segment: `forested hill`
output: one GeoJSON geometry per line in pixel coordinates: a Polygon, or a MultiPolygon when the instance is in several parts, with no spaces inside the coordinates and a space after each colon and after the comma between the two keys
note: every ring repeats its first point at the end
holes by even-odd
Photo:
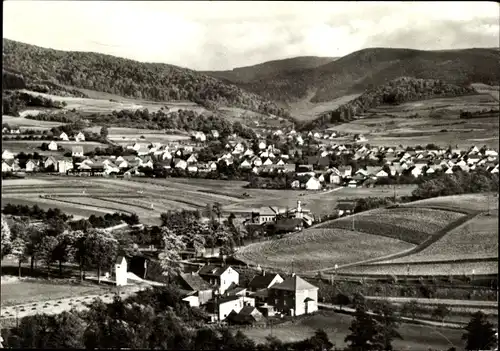
{"type": "Polygon", "coordinates": [[[284,72],[268,78],[244,83],[236,83],[241,87],[274,101],[287,102],[295,102],[313,93],[312,102],[320,102],[329,101],[347,94],[361,93],[367,89],[382,85],[391,80],[404,76],[426,79],[438,79],[448,83],[462,85],[473,83],[483,83],[491,85],[499,85],[500,79],[500,71],[498,67],[500,60],[500,51],[494,48],[435,51],[428,51],[405,49],[379,48],[371,48],[361,50],[340,58],[330,63],[314,68],[284,72]]]}
{"type": "Polygon", "coordinates": [[[227,80],[234,83],[248,83],[256,80],[267,79],[280,74],[314,68],[330,63],[336,60],[336,58],[332,57],[302,56],[292,58],[270,61],[251,66],[240,67],[224,71],[210,71],[202,72],[217,78],[227,80]]]}
{"type": "Polygon", "coordinates": [[[399,77],[373,89],[370,89],[355,99],[343,105],[332,111],[326,112],[321,115],[316,119],[298,126],[300,130],[305,130],[322,129],[328,125],[347,122],[353,119],[358,115],[370,109],[381,105],[394,104],[398,104],[410,101],[420,100],[438,97],[448,97],[468,95],[477,93],[471,86],[462,86],[446,83],[442,80],[426,79],[420,79],[409,77],[399,77]]]}
{"type": "Polygon", "coordinates": [[[115,94],[121,96],[159,101],[186,100],[195,102],[210,108],[221,106],[231,106],[288,117],[288,112],[277,106],[274,102],[268,101],[255,94],[247,92],[236,86],[207,75],[188,69],[166,64],[144,63],[127,59],[101,54],[88,52],[72,52],[49,49],[10,40],[3,38],[3,68],[13,72],[17,72],[22,74],[27,83],[36,83],[40,81],[46,81],[75,87],[115,94]]]}

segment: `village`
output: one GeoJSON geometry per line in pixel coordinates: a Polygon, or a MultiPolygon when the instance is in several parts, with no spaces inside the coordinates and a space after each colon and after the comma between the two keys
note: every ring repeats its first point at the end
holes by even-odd
{"type": "MultiPolygon", "coordinates": [[[[21,160],[19,155],[6,149],[2,151],[2,174],[21,172],[29,173],[44,172],[71,175],[131,177],[140,176],[166,177],[173,176],[216,178],[227,173],[238,173],[241,179],[247,180],[250,175],[268,178],[277,175],[286,175],[287,181],[283,188],[296,189],[319,190],[334,186],[344,186],[353,187],[400,183],[411,184],[422,178],[437,173],[453,174],[457,170],[468,172],[481,169],[493,174],[498,173],[498,152],[490,148],[473,146],[467,149],[430,145],[418,147],[370,146],[362,135],[355,135],[350,143],[335,143],[338,134],[313,132],[303,135],[293,130],[287,132],[273,131],[255,141],[246,141],[230,135],[222,150],[211,159],[199,160],[200,154],[210,141],[219,139],[219,133],[214,130],[208,135],[200,131],[191,133],[191,141],[165,143],[135,143],[124,146],[125,155],[90,156],[84,152],[85,135],[82,131],[70,136],[63,132],[41,148],[56,152],[62,148],[57,142],[71,140],[79,144],[63,155],[39,156],[21,160]],[[279,146],[286,143],[286,154],[279,146]]],[[[19,129],[4,130],[5,135],[19,135],[19,129]]],[[[263,188],[273,186],[264,183],[263,188]]]]}

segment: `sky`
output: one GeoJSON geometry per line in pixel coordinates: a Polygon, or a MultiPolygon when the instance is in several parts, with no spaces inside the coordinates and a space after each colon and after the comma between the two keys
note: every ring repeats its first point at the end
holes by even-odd
{"type": "Polygon", "coordinates": [[[499,46],[499,5],[493,2],[319,2],[195,1],[136,1],[35,1],[12,0],[3,2],[3,37],[52,49],[76,51],[93,51],[148,62],[166,63],[198,70],[226,70],[273,60],[299,56],[317,56],[340,57],[361,49],[371,47],[394,47],[433,50],[499,46]]]}

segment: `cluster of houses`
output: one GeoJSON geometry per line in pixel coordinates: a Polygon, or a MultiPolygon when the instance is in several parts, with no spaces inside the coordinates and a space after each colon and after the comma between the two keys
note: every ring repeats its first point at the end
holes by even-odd
{"type": "MultiPolygon", "coordinates": [[[[279,316],[298,316],[313,313],[318,310],[318,287],[314,286],[297,275],[283,276],[275,273],[271,274],[262,271],[251,279],[248,284],[241,284],[239,271],[229,265],[223,265],[207,264],[192,272],[178,274],[176,280],[183,296],[182,301],[191,307],[203,308],[210,316],[212,322],[225,322],[237,324],[250,324],[261,321],[263,318],[279,316]]],[[[137,256],[127,259],[120,255],[116,260],[113,274],[116,285],[127,285],[129,273],[133,273],[137,276],[144,276],[147,269],[149,260],[141,256],[137,256]]]]}
{"type": "Polygon", "coordinates": [[[185,296],[183,300],[190,306],[202,307],[211,315],[212,321],[223,321],[236,324],[249,324],[261,321],[263,318],[272,317],[279,315],[298,316],[312,313],[318,310],[318,288],[293,273],[290,277],[282,277],[278,274],[267,274],[263,272],[252,279],[247,286],[241,286],[238,272],[230,266],[221,267],[214,265],[205,265],[197,272],[179,274],[179,283],[185,296]]]}
{"type": "MultiPolygon", "coordinates": [[[[83,146],[73,146],[71,154],[72,158],[53,156],[47,157],[43,160],[29,160],[24,170],[20,169],[15,156],[6,149],[2,154],[2,172],[21,171],[31,172],[49,169],[58,173],[79,172],[95,175],[121,174],[125,176],[133,176],[142,175],[141,168],[162,168],[168,170],[177,169],[192,174],[202,174],[217,170],[221,162],[227,165],[235,164],[241,170],[245,170],[258,175],[285,173],[294,174],[290,186],[295,189],[318,190],[325,188],[329,184],[355,187],[372,183],[378,179],[391,176],[409,175],[415,178],[441,171],[447,174],[452,174],[457,170],[469,171],[482,168],[492,173],[498,173],[498,152],[492,149],[479,149],[475,145],[467,150],[452,148],[423,149],[410,151],[399,147],[372,147],[361,144],[347,144],[325,143],[317,145],[317,154],[306,158],[297,163],[291,160],[292,156],[284,153],[274,145],[268,145],[261,140],[256,148],[249,148],[242,142],[231,140],[224,146],[224,151],[209,162],[200,162],[194,145],[182,145],[176,142],[166,145],[159,143],[135,143],[126,147],[137,155],[127,156],[85,157],[83,146]],[[332,156],[355,161],[367,160],[379,165],[355,169],[350,166],[331,167],[332,156]]],[[[301,134],[292,130],[284,134],[279,130],[274,132],[285,138],[295,140],[296,148],[289,150],[290,155],[301,155],[303,140],[301,134]]],[[[332,139],[338,135],[334,132],[325,134],[309,132],[308,137],[323,139],[332,139]]],[[[202,132],[193,132],[192,138],[204,142],[208,136],[202,132]]],[[[78,141],[85,141],[85,136],[81,132],[71,136],[78,141]]],[[[49,150],[57,150],[57,143],[53,140],[48,146],[49,150]]],[[[219,138],[218,132],[214,130],[208,137],[219,138]]],[[[67,133],[61,133],[60,140],[69,140],[67,133]]],[[[363,135],[355,135],[356,139],[363,140],[363,135]]]]}

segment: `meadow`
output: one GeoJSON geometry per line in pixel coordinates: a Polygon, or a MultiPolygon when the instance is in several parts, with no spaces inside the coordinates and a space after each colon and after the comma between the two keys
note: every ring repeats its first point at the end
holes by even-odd
{"type": "Polygon", "coordinates": [[[339,266],[363,260],[379,257],[408,250],[416,245],[383,236],[373,235],[342,229],[320,229],[316,227],[285,236],[284,238],[251,244],[240,249],[237,253],[237,258],[245,262],[263,267],[269,267],[285,271],[306,272],[330,268],[338,264],[339,266]]]}
{"type": "MultiPolygon", "coordinates": [[[[294,323],[287,322],[287,324],[264,328],[248,328],[243,330],[244,334],[251,338],[257,342],[263,342],[270,334],[284,341],[298,341],[313,336],[316,329],[321,328],[328,334],[330,341],[338,347],[346,347],[345,338],[350,332],[349,327],[353,319],[350,315],[342,314],[329,311],[321,311],[315,315],[299,317],[294,323]]],[[[399,331],[404,340],[395,339],[393,343],[394,350],[409,350],[428,351],[429,349],[438,350],[448,350],[452,345],[462,350],[463,344],[461,337],[464,331],[460,330],[403,323],[399,326],[399,331]]]]}
{"type": "Polygon", "coordinates": [[[408,263],[429,262],[451,260],[458,258],[463,259],[473,259],[498,257],[498,214],[487,216],[483,214],[476,217],[471,220],[464,225],[450,231],[442,238],[420,252],[404,257],[388,261],[384,261],[380,263],[408,263]]]}
{"type": "MultiPolygon", "coordinates": [[[[57,155],[61,155],[65,151],[41,151],[40,146],[44,143],[48,143],[51,141],[43,140],[45,141],[27,140],[2,140],[2,148],[7,149],[12,152],[15,153],[23,152],[28,153],[38,152],[39,154],[46,155],[50,154],[57,155]]],[[[85,153],[86,152],[93,151],[96,147],[105,148],[108,146],[98,142],[84,141],[86,142],[66,141],[57,141],[56,139],[57,144],[64,148],[66,151],[71,151],[73,147],[78,146],[82,146],[85,153]]]]}

